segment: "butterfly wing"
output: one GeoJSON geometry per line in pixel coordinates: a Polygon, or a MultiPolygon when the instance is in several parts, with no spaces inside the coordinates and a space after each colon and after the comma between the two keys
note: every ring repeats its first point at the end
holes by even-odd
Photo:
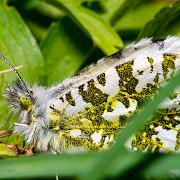
{"type": "MultiPolygon", "coordinates": [[[[180,60],[179,56],[180,48],[180,39],[176,37],[168,37],[166,40],[154,42],[150,39],[145,39],[124,49],[124,50],[109,57],[101,59],[97,64],[86,69],[78,75],[70,79],[65,80],[59,85],[50,89],[48,94],[49,98],[49,118],[51,123],[50,128],[57,131],[64,140],[66,145],[65,149],[69,149],[80,148],[88,150],[98,150],[106,148],[113,143],[116,135],[119,130],[125,127],[128,118],[133,115],[136,111],[140,110],[142,102],[151,97],[158,88],[163,85],[165,81],[175,74],[174,73],[180,69],[180,60]]],[[[163,103],[169,106],[167,107],[162,105],[156,117],[152,120],[151,124],[147,124],[142,130],[142,132],[134,136],[135,138],[131,140],[130,147],[133,149],[144,150],[148,149],[153,151],[156,150],[174,150],[178,149],[179,123],[177,119],[179,118],[179,91],[173,93],[173,97],[163,103]]]]}

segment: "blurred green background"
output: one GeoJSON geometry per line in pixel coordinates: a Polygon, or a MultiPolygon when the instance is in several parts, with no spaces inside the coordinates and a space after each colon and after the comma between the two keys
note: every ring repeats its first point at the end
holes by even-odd
{"type": "MultiPolygon", "coordinates": [[[[25,0],[0,0],[0,53],[4,56],[15,66],[24,65],[18,70],[22,77],[28,85],[38,84],[50,87],[75,74],[84,67],[96,61],[103,56],[112,54],[123,48],[127,44],[145,37],[149,37],[162,38],[168,35],[180,35],[180,4],[178,1],[162,0],[25,0]]],[[[7,104],[5,103],[2,95],[6,86],[16,78],[13,72],[4,73],[3,71],[10,68],[2,61],[0,61],[0,125],[7,118],[9,113],[7,104]]],[[[22,145],[22,139],[15,135],[5,138],[0,138],[3,143],[22,145]]],[[[14,117],[4,128],[8,128],[12,123],[16,117],[14,117]]],[[[62,163],[65,163],[62,159],[62,163]]]]}

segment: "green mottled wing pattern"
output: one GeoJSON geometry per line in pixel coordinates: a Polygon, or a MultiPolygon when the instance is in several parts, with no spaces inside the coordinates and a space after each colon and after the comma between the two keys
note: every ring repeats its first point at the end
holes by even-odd
{"type": "MultiPolygon", "coordinates": [[[[146,39],[128,47],[122,51],[115,54],[109,57],[104,58],[95,65],[85,70],[77,76],[69,80],[65,80],[63,83],[64,90],[58,86],[52,90],[57,91],[61,89],[57,96],[52,98],[49,102],[50,111],[49,109],[50,128],[58,133],[60,137],[64,142],[65,149],[80,150],[99,150],[108,148],[111,144],[115,142],[116,135],[121,129],[126,127],[128,120],[133,114],[141,109],[144,102],[155,94],[159,87],[163,86],[164,82],[173,76],[175,72],[180,69],[180,60],[178,54],[180,50],[180,45],[178,47],[178,52],[172,48],[178,40],[179,45],[180,43],[179,38],[175,39],[170,37],[163,41],[154,42],[150,39],[146,39]]],[[[159,109],[153,120],[142,129],[140,133],[134,135],[127,144],[130,149],[138,150],[163,151],[179,151],[179,140],[180,100],[179,91],[177,88],[159,109]]]]}

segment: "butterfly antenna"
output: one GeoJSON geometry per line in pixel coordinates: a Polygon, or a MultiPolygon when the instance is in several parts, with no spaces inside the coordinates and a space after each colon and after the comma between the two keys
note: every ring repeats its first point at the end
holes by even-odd
{"type": "Polygon", "coordinates": [[[0,58],[7,64],[10,66],[15,73],[23,87],[30,96],[30,93],[26,84],[21,77],[18,72],[12,64],[1,54],[0,53],[0,58]]]}

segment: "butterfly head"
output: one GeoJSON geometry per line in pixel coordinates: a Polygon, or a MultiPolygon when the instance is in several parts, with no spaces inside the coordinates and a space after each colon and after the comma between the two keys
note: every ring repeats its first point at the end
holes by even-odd
{"type": "Polygon", "coordinates": [[[16,81],[18,82],[14,82],[12,85],[8,86],[6,90],[4,95],[5,95],[6,100],[11,104],[9,105],[19,113],[23,111],[30,112],[32,111],[33,107],[34,98],[33,97],[33,93],[26,85],[26,88],[23,87],[20,81],[16,81]],[[28,89],[28,93],[27,90],[27,88],[28,89]]]}
{"type": "Polygon", "coordinates": [[[27,85],[25,89],[24,87],[20,81],[16,81],[9,86],[7,88],[5,91],[4,96],[6,100],[10,105],[10,106],[14,112],[18,114],[19,117],[17,122],[29,125],[32,125],[38,122],[38,124],[40,124],[43,126],[47,126],[48,122],[46,122],[46,103],[47,105],[46,98],[46,91],[43,87],[37,86],[33,86],[31,90],[27,85]]]}
{"type": "Polygon", "coordinates": [[[5,98],[9,103],[13,110],[14,110],[19,113],[20,119],[24,120],[21,122],[27,122],[29,123],[31,119],[34,102],[33,91],[27,86],[25,82],[19,74],[15,67],[2,55],[0,53],[0,59],[1,59],[12,68],[13,71],[16,75],[18,79],[16,82],[12,83],[12,85],[8,86],[4,94],[5,98]]]}

